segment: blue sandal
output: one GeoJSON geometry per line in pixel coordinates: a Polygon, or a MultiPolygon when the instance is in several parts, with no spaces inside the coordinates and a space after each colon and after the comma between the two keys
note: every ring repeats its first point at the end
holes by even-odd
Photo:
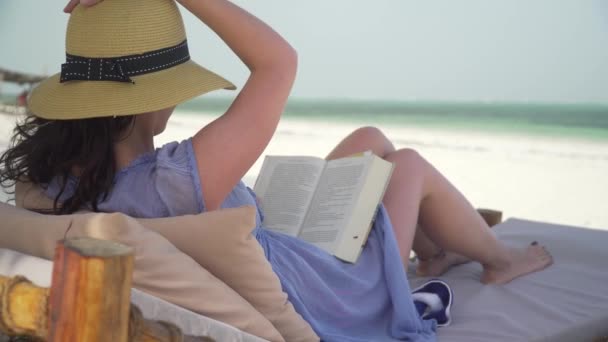
{"type": "Polygon", "coordinates": [[[415,305],[422,319],[436,319],[438,328],[448,326],[451,322],[450,310],[453,302],[453,293],[448,284],[438,279],[433,279],[412,291],[412,296],[415,305]]]}

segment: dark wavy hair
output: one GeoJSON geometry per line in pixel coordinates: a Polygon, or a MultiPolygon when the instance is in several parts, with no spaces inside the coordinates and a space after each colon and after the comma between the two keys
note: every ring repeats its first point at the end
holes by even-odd
{"type": "Polygon", "coordinates": [[[44,187],[56,177],[61,187],[59,194],[55,197],[52,212],[56,214],[67,214],[72,213],[84,207],[98,212],[98,204],[106,199],[112,187],[116,171],[114,144],[129,135],[135,121],[135,116],[128,116],[67,120],[48,120],[29,115],[16,125],[9,148],[0,157],[0,185],[6,189],[21,181],[30,182],[44,187]],[[77,176],[78,182],[74,192],[67,199],[60,201],[68,183],[68,178],[73,175],[77,176]]]}

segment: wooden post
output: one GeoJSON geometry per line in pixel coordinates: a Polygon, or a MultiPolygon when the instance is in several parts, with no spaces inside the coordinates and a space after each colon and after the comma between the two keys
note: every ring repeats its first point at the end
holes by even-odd
{"type": "Polygon", "coordinates": [[[483,209],[479,208],[481,209],[477,209],[478,212],[490,227],[494,226],[502,222],[502,212],[500,211],[488,209],[483,209]]]}
{"type": "MultiPolygon", "coordinates": [[[[0,315],[0,337],[2,333],[12,336],[28,336],[28,341],[34,338],[46,341],[48,333],[48,305],[49,289],[36,286],[25,278],[20,276],[11,278],[0,276],[0,307],[3,311],[0,315]]],[[[203,336],[192,336],[184,335],[178,327],[168,322],[146,320],[137,306],[131,304],[129,319],[129,342],[173,342],[177,341],[190,342],[214,342],[211,338],[203,336]]],[[[68,329],[76,329],[73,325],[68,329]]]]}
{"type": "Polygon", "coordinates": [[[12,335],[26,335],[44,339],[47,335],[47,321],[48,289],[39,287],[33,284],[25,278],[20,276],[9,278],[0,275],[0,332],[12,335]]]}
{"type": "Polygon", "coordinates": [[[133,257],[132,248],[117,243],[86,238],[60,241],[56,248],[49,302],[50,309],[48,342],[78,342],[82,341],[95,342],[128,342],[128,330],[131,281],[133,266],[133,257]]]}

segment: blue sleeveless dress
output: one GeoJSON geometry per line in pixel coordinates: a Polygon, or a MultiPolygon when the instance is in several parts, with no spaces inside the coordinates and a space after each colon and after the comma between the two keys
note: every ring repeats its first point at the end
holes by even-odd
{"type": "MultiPolygon", "coordinates": [[[[412,301],[411,292],[387,211],[382,207],[378,213],[365,248],[356,264],[344,263],[318,248],[299,239],[264,229],[263,214],[258,208],[257,226],[254,233],[295,309],[308,322],[323,341],[349,342],[392,341],[435,341],[436,322],[421,319],[412,301]]],[[[104,212],[121,212],[135,217],[154,218],[199,213],[205,211],[201,185],[191,140],[167,144],[153,152],[141,156],[117,174],[114,187],[107,200],[100,204],[99,209],[104,212]]],[[[221,207],[229,208],[247,205],[257,206],[255,194],[240,181],[227,197],[221,207]]],[[[54,198],[59,189],[58,183],[54,181],[47,186],[46,194],[54,198]]],[[[69,179],[66,196],[71,193],[78,179],[69,179]]]]}

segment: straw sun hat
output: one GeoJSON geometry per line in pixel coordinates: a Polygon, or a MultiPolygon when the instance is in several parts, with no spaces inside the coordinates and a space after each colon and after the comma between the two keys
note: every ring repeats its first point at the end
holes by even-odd
{"type": "Polygon", "coordinates": [[[218,89],[235,89],[233,84],[190,60],[183,21],[174,0],[106,0],[97,5],[89,8],[77,6],[70,16],[66,38],[66,62],[62,66],[61,72],[40,83],[31,93],[28,103],[31,112],[38,117],[61,120],[138,114],[168,108],[199,95],[218,89]]]}

